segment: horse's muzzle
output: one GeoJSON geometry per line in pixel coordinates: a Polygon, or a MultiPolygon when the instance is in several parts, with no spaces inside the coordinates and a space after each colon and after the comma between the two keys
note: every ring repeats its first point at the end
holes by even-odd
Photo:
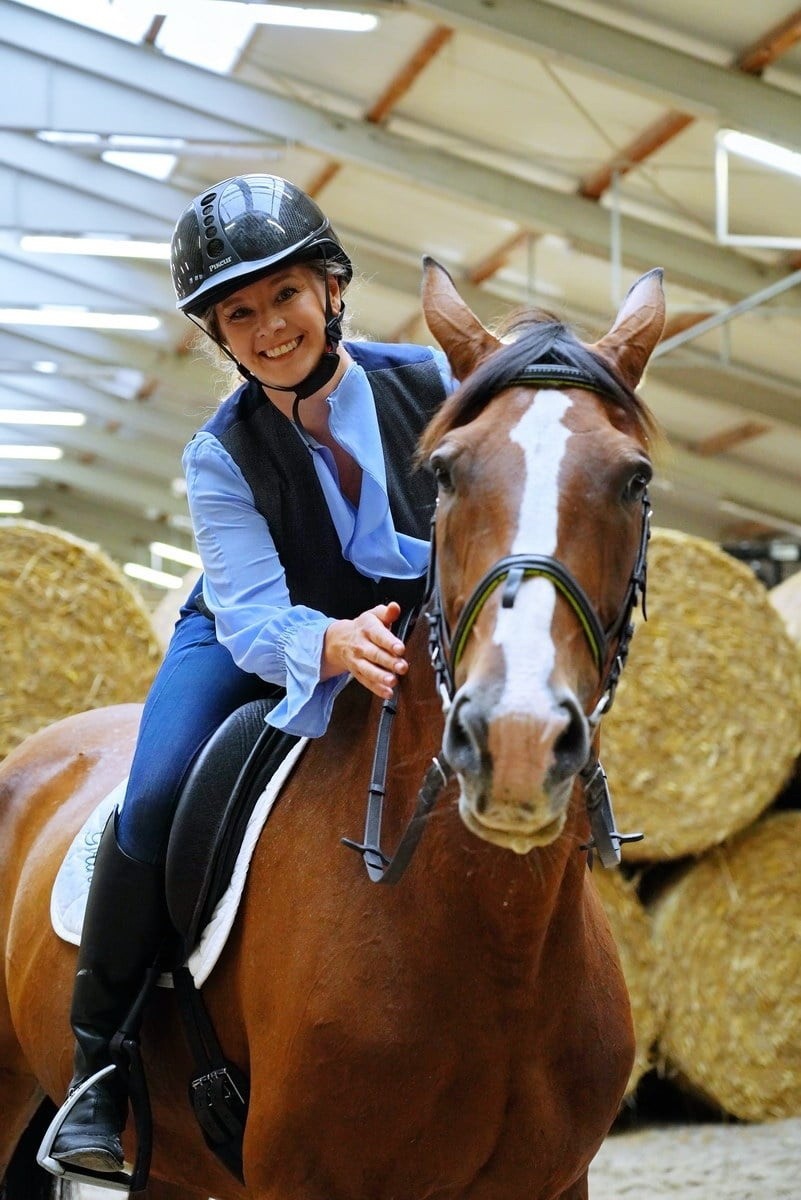
{"type": "Polygon", "coordinates": [[[461,784],[460,814],[470,830],[488,841],[524,853],[537,846],[549,844],[561,833],[575,777],[587,760],[590,748],[590,726],[574,694],[566,688],[545,692],[524,711],[505,711],[492,704],[491,692],[468,682],[458,691],[446,722],[443,749],[461,784]]]}

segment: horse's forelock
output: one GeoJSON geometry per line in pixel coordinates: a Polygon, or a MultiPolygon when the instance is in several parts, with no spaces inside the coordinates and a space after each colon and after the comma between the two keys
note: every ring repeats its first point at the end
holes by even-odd
{"type": "Polygon", "coordinates": [[[576,368],[598,385],[599,391],[605,401],[620,408],[633,419],[647,441],[655,432],[655,422],[642,400],[616,374],[604,359],[581,342],[569,328],[548,314],[530,313],[512,315],[505,327],[504,334],[516,334],[515,338],[479,365],[457,391],[451,395],[425,430],[420,443],[419,458],[424,461],[449,430],[468,424],[480,414],[489,402],[530,364],[561,365],[576,368]]]}

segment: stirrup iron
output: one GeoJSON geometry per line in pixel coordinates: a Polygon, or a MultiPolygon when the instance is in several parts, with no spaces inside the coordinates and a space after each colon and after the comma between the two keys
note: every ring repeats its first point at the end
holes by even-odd
{"type": "Polygon", "coordinates": [[[77,1103],[91,1087],[100,1082],[117,1069],[116,1065],[112,1063],[102,1068],[75,1088],[57,1111],[47,1130],[37,1153],[36,1159],[39,1166],[61,1180],[67,1180],[82,1183],[94,1183],[114,1189],[129,1192],[133,1177],[133,1172],[120,1171],[111,1173],[104,1173],[62,1162],[52,1157],[51,1150],[63,1124],[77,1103]]]}

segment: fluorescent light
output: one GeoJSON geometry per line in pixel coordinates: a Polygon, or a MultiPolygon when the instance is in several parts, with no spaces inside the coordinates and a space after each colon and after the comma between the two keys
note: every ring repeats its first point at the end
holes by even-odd
{"type": "Polygon", "coordinates": [[[374,14],[343,9],[302,7],[269,3],[250,3],[245,0],[159,0],[158,10],[169,17],[191,15],[197,23],[202,23],[204,18],[213,21],[217,30],[232,20],[243,20],[255,25],[273,25],[306,28],[314,28],[348,32],[366,32],[376,28],[379,19],[374,14]]]}
{"type": "Polygon", "coordinates": [[[0,445],[0,459],[35,460],[59,460],[63,455],[63,451],[60,447],[28,444],[29,445],[0,445]]]}
{"type": "Polygon", "coordinates": [[[23,501],[0,499],[0,514],[5,515],[19,515],[24,509],[23,501]]]}
{"type": "Polygon", "coordinates": [[[0,312],[0,325],[24,325],[140,331],[150,331],[159,328],[161,323],[157,317],[135,314],[107,313],[88,311],[84,309],[47,307],[37,308],[23,308],[1,307],[0,312]]]}
{"type": "Polygon", "coordinates": [[[783,172],[801,177],[801,154],[769,141],[733,130],[721,130],[718,135],[718,140],[729,152],[783,172]]]}
{"type": "Polygon", "coordinates": [[[54,144],[94,146],[101,141],[101,137],[98,133],[85,132],[50,130],[39,130],[35,136],[39,139],[54,144]]]}
{"type": "Polygon", "coordinates": [[[86,421],[86,415],[80,412],[62,410],[54,411],[30,409],[17,410],[11,409],[0,409],[0,425],[7,424],[64,426],[83,426],[86,421]]]}
{"type": "Polygon", "coordinates": [[[147,567],[137,563],[129,562],[124,564],[123,569],[124,573],[133,578],[167,589],[175,589],[181,587],[183,583],[183,578],[147,567]]]}
{"type": "Polygon", "coordinates": [[[51,360],[37,360],[30,365],[35,372],[45,374],[53,374],[58,372],[58,363],[51,360]]]}
{"type": "Polygon", "coordinates": [[[149,547],[151,553],[161,558],[165,558],[193,568],[200,568],[202,565],[200,557],[197,553],[162,542],[152,542],[149,547]]]}
{"type": "Polygon", "coordinates": [[[123,238],[86,237],[82,236],[70,237],[38,235],[26,235],[20,238],[20,248],[25,252],[60,254],[141,258],[146,259],[169,260],[170,254],[170,242],[141,241],[123,238]]]}
{"type": "Polygon", "coordinates": [[[299,8],[275,4],[263,4],[247,3],[246,7],[251,20],[256,24],[267,24],[324,29],[347,32],[369,32],[378,25],[378,17],[372,14],[363,12],[331,9],[299,8]]]}

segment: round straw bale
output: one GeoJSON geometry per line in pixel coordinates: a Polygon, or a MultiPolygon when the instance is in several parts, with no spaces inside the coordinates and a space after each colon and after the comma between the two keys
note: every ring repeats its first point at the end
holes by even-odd
{"type": "Polygon", "coordinates": [[[668,1015],[660,1040],[660,1052],[690,1087],[733,1116],[749,1121],[801,1115],[801,883],[795,850],[801,841],[801,812],[773,812],[723,846],[712,849],[668,886],[653,906],[654,935],[662,966],[660,978],[668,996],[668,1015]]]}
{"type": "Polygon", "coordinates": [[[4,683],[0,691],[0,758],[30,733],[70,714],[111,704],[143,700],[161,656],[145,604],[114,562],[93,545],[58,530],[25,520],[0,521],[0,653],[4,683]]]}
{"type": "Polygon", "coordinates": [[[801,654],[752,571],[707,541],[671,530],[656,529],[649,550],[647,623],[638,609],[635,615],[637,627],[615,705],[602,726],[602,758],[609,777],[619,826],[623,831],[642,830],[646,840],[625,847],[627,860],[654,861],[701,853],[751,823],[773,800],[790,773],[801,746],[801,654]]]}
{"type": "Polygon", "coordinates": [[[592,875],[607,915],[620,958],[629,993],[636,1039],[635,1061],[625,1095],[630,1095],[652,1063],[652,1053],[662,1029],[665,1013],[664,994],[657,984],[657,963],[650,918],[637,896],[634,883],[625,880],[619,872],[596,868],[592,875]]]}
{"type": "Polygon", "coordinates": [[[782,618],[789,634],[796,644],[801,644],[801,572],[796,572],[771,589],[768,594],[771,603],[782,618]]]}

